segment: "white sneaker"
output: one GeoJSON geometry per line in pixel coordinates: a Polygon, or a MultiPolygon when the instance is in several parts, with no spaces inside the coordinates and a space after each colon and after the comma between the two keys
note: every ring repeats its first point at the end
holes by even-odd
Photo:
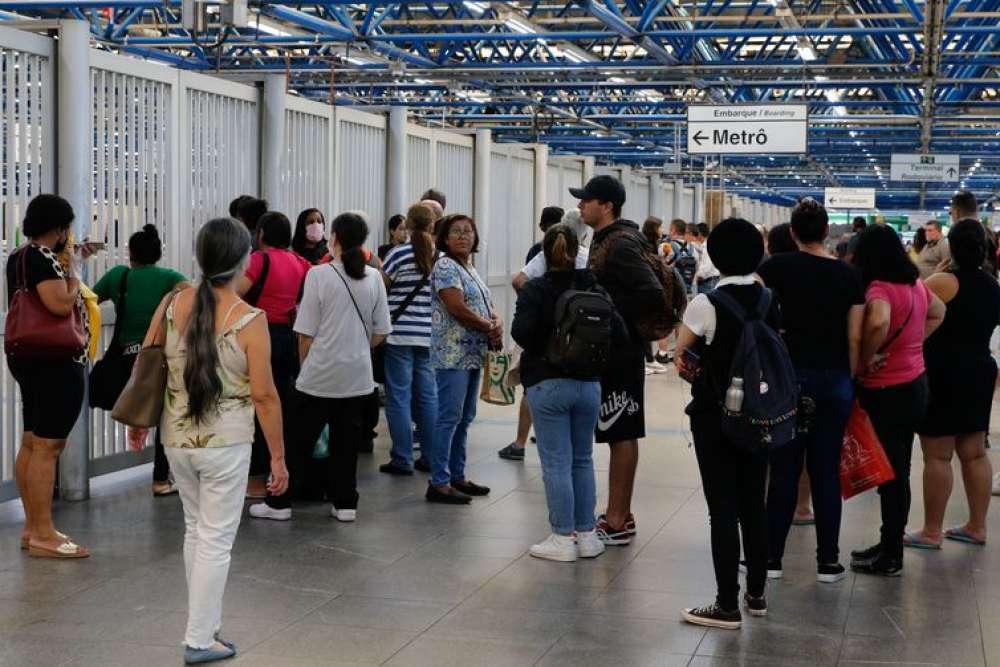
{"type": "Polygon", "coordinates": [[[290,520],[292,516],[292,512],[291,508],[279,509],[272,508],[265,503],[259,503],[249,506],[249,515],[254,518],[266,519],[278,521],[286,521],[290,520]]]}
{"type": "Polygon", "coordinates": [[[354,522],[356,519],[356,509],[349,509],[339,510],[334,507],[331,511],[331,516],[341,522],[354,522]]]}
{"type": "Polygon", "coordinates": [[[1000,496],[1000,473],[996,473],[993,478],[992,485],[992,495],[996,496],[1000,496]]]}
{"type": "Polygon", "coordinates": [[[541,543],[531,546],[529,550],[530,555],[537,558],[563,562],[574,562],[577,558],[577,546],[572,536],[564,536],[552,533],[541,543]]]}
{"type": "Polygon", "coordinates": [[[667,368],[661,364],[655,361],[650,362],[646,362],[646,369],[651,372],[655,374],[667,373],[667,368]]]}
{"type": "Polygon", "coordinates": [[[576,539],[577,555],[582,558],[593,558],[603,554],[606,548],[604,544],[597,535],[596,530],[582,532],[577,532],[576,539]]]}
{"type": "Polygon", "coordinates": [[[656,372],[649,368],[648,365],[647,365],[644,371],[644,372],[646,376],[652,375],[656,372]]]}

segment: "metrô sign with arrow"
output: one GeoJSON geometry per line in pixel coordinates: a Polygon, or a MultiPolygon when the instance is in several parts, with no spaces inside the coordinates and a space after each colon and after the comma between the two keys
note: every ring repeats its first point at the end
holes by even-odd
{"type": "Polygon", "coordinates": [[[960,156],[951,154],[911,154],[893,153],[891,159],[891,181],[941,182],[958,182],[960,178],[960,156]]]}
{"type": "Polygon", "coordinates": [[[687,154],[803,154],[807,152],[808,136],[808,107],[804,105],[782,104],[766,104],[762,105],[692,105],[687,108],[687,154]]]}

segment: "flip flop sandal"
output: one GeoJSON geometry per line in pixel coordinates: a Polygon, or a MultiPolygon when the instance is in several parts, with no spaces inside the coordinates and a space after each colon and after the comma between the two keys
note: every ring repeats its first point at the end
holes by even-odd
{"type": "Polygon", "coordinates": [[[173,495],[178,493],[177,487],[173,483],[169,483],[166,489],[158,490],[160,491],[154,490],[153,493],[154,497],[163,497],[173,495]]]}
{"type": "MultiPolygon", "coordinates": [[[[30,538],[23,538],[22,536],[20,543],[20,548],[25,551],[29,550],[30,544],[30,538]]],[[[69,539],[68,536],[57,531],[56,534],[60,539],[67,540],[69,539]]]]}
{"type": "Polygon", "coordinates": [[[815,525],[816,521],[814,516],[808,516],[810,517],[793,518],[792,524],[796,526],[800,526],[815,525]]]}
{"type": "Polygon", "coordinates": [[[961,542],[978,546],[985,546],[987,541],[981,540],[968,533],[963,527],[956,527],[946,530],[945,533],[945,539],[961,542]]]}
{"type": "Polygon", "coordinates": [[[29,556],[42,558],[65,559],[86,558],[91,554],[84,548],[70,541],[66,541],[55,548],[44,547],[36,545],[30,545],[28,550],[29,556]]]}
{"type": "Polygon", "coordinates": [[[917,549],[932,550],[940,550],[943,546],[940,544],[936,544],[932,542],[922,541],[920,537],[915,533],[911,532],[905,532],[902,541],[903,546],[917,549]]]}

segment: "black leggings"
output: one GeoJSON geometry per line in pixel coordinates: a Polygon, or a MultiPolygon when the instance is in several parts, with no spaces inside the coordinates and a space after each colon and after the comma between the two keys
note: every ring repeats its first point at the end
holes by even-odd
{"type": "Polygon", "coordinates": [[[369,396],[342,398],[322,398],[294,390],[285,427],[286,464],[290,475],[290,489],[282,496],[268,496],[266,503],[274,509],[290,508],[293,499],[304,494],[303,484],[308,466],[325,465],[324,483],[327,496],[337,509],[356,509],[358,500],[356,485],[358,448],[364,433],[363,413],[369,396]],[[323,461],[317,461],[312,458],[315,445],[325,426],[329,426],[329,456],[323,461]]]}
{"type": "Polygon", "coordinates": [[[910,472],[913,444],[916,429],[923,419],[927,408],[929,393],[926,375],[922,375],[913,382],[879,389],[860,388],[859,395],[862,405],[868,413],[875,431],[895,473],[894,479],[878,488],[881,504],[882,521],[880,542],[882,553],[889,558],[902,559],[903,553],[902,540],[911,505],[910,472]]]}
{"type": "Polygon", "coordinates": [[[740,450],[722,434],[719,413],[713,411],[691,415],[691,428],[704,492],[710,514],[712,555],[718,591],[717,602],[724,610],[738,610],[740,543],[740,531],[743,538],[743,549],[747,564],[747,589],[752,596],[759,596],[764,593],[767,567],[767,520],[765,506],[765,484],[767,469],[767,452],[750,455],[740,450]]]}

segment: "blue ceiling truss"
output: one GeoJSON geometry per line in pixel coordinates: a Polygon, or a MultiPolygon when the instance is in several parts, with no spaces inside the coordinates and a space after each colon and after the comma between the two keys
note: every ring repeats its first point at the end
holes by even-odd
{"type": "Polygon", "coordinates": [[[727,187],[752,197],[787,203],[801,196],[821,197],[824,186],[876,187],[880,209],[941,209],[958,187],[966,187],[988,202],[1000,198],[1000,0],[522,0],[517,2],[401,0],[301,2],[250,0],[248,27],[221,25],[218,0],[208,2],[209,28],[198,34],[182,28],[180,1],[146,0],[0,1],[0,20],[70,17],[88,19],[97,44],[184,68],[245,76],[277,71],[289,74],[289,88],[306,97],[360,107],[407,106],[421,123],[462,128],[492,128],[496,141],[546,142],[554,154],[578,154],[659,174],[665,164],[680,161],[686,181],[727,178],[727,187]],[[687,156],[685,108],[692,103],[782,103],[809,105],[809,156],[687,156]],[[961,183],[897,183],[890,180],[890,159],[893,152],[960,153],[961,183]]]}

